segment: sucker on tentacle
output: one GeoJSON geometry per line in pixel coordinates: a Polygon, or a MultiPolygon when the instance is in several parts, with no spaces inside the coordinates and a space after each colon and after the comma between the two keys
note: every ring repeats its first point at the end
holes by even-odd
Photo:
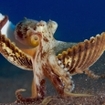
{"type": "MultiPolygon", "coordinates": [[[[23,49],[17,47],[7,38],[3,35],[1,31],[0,32],[0,50],[2,55],[9,61],[19,67],[25,69],[32,69],[34,74],[33,85],[34,94],[29,98],[25,98],[19,93],[25,89],[21,89],[17,91],[16,90],[17,102],[17,103],[28,104],[34,103],[37,100],[43,99],[45,94],[45,77],[49,78],[61,96],[90,96],[92,95],[84,94],[75,94],[70,92],[74,89],[74,84],[72,80],[72,76],[76,74],[83,73],[84,73],[94,78],[99,78],[102,76],[95,75],[93,72],[89,71],[89,67],[97,61],[104,51],[105,47],[105,33],[100,34],[102,35],[98,35],[95,37],[91,37],[90,40],[86,40],[83,42],[78,43],[78,44],[71,47],[57,55],[54,49],[58,49],[57,48],[59,41],[56,40],[53,36],[58,26],[56,22],[51,20],[47,22],[43,21],[35,21],[26,19],[26,20],[19,23],[16,27],[15,32],[15,36],[17,40],[18,41],[22,44],[23,44],[29,47],[25,50],[21,50],[23,49]],[[26,53],[29,52],[33,51],[33,54],[26,53]]],[[[8,19],[6,16],[0,23],[0,29],[2,29],[8,19]]]]}

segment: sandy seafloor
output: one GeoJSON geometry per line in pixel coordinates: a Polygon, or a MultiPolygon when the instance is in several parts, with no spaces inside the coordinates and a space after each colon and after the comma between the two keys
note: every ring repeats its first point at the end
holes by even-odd
{"type": "MultiPolygon", "coordinates": [[[[26,90],[23,95],[25,97],[29,97],[31,94],[31,84],[33,77],[33,73],[31,71],[27,71],[19,69],[8,62],[4,59],[3,64],[4,62],[5,66],[4,65],[0,65],[1,66],[0,69],[0,103],[11,103],[15,101],[16,99],[15,95],[15,91],[20,88],[25,88],[26,90]]],[[[100,95],[101,94],[103,95],[103,100],[105,100],[105,79],[101,79],[95,80],[90,78],[83,74],[81,75],[77,75],[73,76],[73,79],[75,84],[75,88],[73,92],[80,93],[98,94],[100,95]]],[[[105,52],[101,57],[90,69],[96,73],[97,74],[105,74],[105,52]]],[[[51,105],[93,105],[95,104],[85,104],[82,99],[79,100],[80,103],[80,100],[81,100],[83,104],[79,103],[80,104],[75,104],[75,100],[70,102],[71,99],[68,99],[65,101],[59,101],[59,98],[55,98],[56,101],[55,102],[56,104],[52,103],[54,104],[51,105]],[[57,104],[58,102],[62,102],[60,103],[62,104],[57,104]],[[68,103],[69,101],[69,104],[65,104],[68,103]],[[63,104],[62,103],[63,102],[63,104]]],[[[58,96],[55,89],[54,88],[48,80],[47,83],[47,95],[54,96],[58,96]]],[[[98,102],[96,105],[105,105],[103,101],[99,104],[98,102]]],[[[96,102],[99,101],[99,98],[95,98],[96,102]]],[[[98,97],[102,98],[100,96],[98,97]]],[[[1,55],[0,57],[2,58],[1,55]]],[[[77,98],[76,100],[78,100],[77,98]]],[[[50,105],[52,104],[48,104],[50,105]]]]}

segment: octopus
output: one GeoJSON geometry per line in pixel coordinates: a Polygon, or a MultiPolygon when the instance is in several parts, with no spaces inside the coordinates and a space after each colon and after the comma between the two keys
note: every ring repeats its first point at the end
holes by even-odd
{"type": "Polygon", "coordinates": [[[98,34],[94,37],[92,37],[88,40],[89,39],[85,39],[83,42],[75,43],[69,43],[61,41],[56,40],[54,37],[54,33],[55,33],[58,26],[58,25],[55,21],[49,20],[48,22],[42,21],[44,20],[38,21],[34,20],[25,18],[24,20],[19,22],[14,28],[14,32],[13,36],[9,37],[7,34],[2,31],[6,24],[10,24],[10,22],[8,18],[8,16],[3,16],[1,20],[0,21],[0,53],[11,63],[20,68],[25,70],[29,70],[33,71],[32,95],[31,97],[24,98],[21,94],[22,91],[25,91],[25,89],[20,89],[16,91],[16,95],[17,99],[16,103],[29,104],[35,103],[36,101],[41,100],[43,99],[46,93],[45,84],[45,78],[48,78],[52,83],[56,89],[59,95],[63,97],[70,96],[93,96],[89,94],[85,94],[73,93],[72,92],[75,86],[73,82],[72,77],[74,75],[83,73],[92,78],[96,78],[96,79],[104,77],[101,75],[97,75],[88,68],[93,65],[100,57],[103,53],[105,48],[105,32],[98,34]],[[64,46],[65,44],[67,47],[66,49],[64,46]]]}

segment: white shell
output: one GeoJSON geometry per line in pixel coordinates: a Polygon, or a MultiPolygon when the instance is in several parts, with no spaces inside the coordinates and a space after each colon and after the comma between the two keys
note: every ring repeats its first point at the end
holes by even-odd
{"type": "MultiPolygon", "coordinates": [[[[15,27],[8,19],[8,21],[2,29],[1,31],[3,35],[4,34],[8,37],[10,35],[12,35],[13,38],[14,27],[15,27]]],[[[5,16],[0,13],[0,19],[1,21],[4,17],[5,16]]]]}

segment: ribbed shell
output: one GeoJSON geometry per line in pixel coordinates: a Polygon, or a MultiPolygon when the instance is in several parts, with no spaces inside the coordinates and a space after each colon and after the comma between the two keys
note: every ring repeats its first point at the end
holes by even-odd
{"type": "Polygon", "coordinates": [[[4,36],[6,35],[0,35],[0,53],[10,62],[20,68],[28,70],[32,70],[33,68],[32,69],[32,64],[31,57],[26,54],[20,50],[20,49],[16,47],[14,43],[12,43],[9,39],[4,36]]]}
{"type": "Polygon", "coordinates": [[[84,42],[81,42],[74,46],[70,48],[69,48],[65,51],[64,51],[60,54],[57,55],[58,59],[62,61],[65,67],[67,67],[70,73],[73,74],[71,73],[76,73],[76,70],[82,70],[82,71],[87,68],[88,68],[97,61],[100,56],[101,56],[104,51],[105,47],[105,33],[100,34],[102,35],[96,35],[96,37],[91,37],[90,40],[84,40],[84,42]]]}

